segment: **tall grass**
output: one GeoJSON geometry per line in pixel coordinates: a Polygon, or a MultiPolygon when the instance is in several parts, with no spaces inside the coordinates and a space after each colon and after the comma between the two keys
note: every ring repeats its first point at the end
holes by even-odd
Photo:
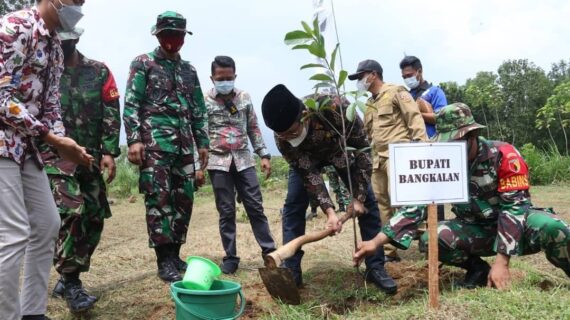
{"type": "MultiPolygon", "coordinates": [[[[137,166],[131,165],[127,159],[127,150],[126,146],[121,146],[121,155],[116,159],[117,171],[115,179],[108,187],[109,192],[111,196],[119,198],[126,198],[132,195],[138,194],[138,190],[139,170],[137,166]]],[[[263,190],[273,190],[287,187],[286,183],[289,167],[286,161],[281,156],[274,156],[271,161],[272,173],[270,179],[265,179],[265,175],[260,172],[260,159],[256,156],[256,168],[260,185],[263,190]]],[[[198,190],[198,194],[208,195],[213,193],[212,187],[206,171],[206,184],[198,190]]]]}
{"type": "Polygon", "coordinates": [[[524,145],[520,150],[523,157],[529,166],[531,185],[545,185],[557,183],[565,183],[570,182],[570,157],[562,155],[555,146],[551,145],[545,150],[541,150],[532,144],[529,143],[524,145]]]}

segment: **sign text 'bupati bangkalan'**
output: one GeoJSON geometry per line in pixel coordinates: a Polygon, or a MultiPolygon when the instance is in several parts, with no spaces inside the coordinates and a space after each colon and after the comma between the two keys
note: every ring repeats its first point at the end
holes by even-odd
{"type": "Polygon", "coordinates": [[[452,142],[448,143],[409,143],[393,144],[389,145],[390,159],[390,190],[391,202],[392,206],[415,205],[437,203],[463,203],[468,202],[467,154],[465,142],[452,142]]]}

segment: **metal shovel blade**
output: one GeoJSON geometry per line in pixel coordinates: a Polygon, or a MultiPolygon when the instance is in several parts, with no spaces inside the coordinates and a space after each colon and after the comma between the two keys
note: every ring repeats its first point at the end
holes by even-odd
{"type": "Polygon", "coordinates": [[[286,268],[266,268],[259,268],[260,275],[265,286],[270,295],[275,299],[279,299],[284,303],[291,305],[299,305],[301,301],[299,291],[295,283],[293,275],[290,269],[286,268]]]}

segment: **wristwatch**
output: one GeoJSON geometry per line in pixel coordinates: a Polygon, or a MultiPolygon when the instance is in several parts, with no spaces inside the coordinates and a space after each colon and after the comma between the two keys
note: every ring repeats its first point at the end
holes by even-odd
{"type": "Polygon", "coordinates": [[[271,160],[271,154],[268,153],[262,156],[260,157],[263,159],[271,160]]]}

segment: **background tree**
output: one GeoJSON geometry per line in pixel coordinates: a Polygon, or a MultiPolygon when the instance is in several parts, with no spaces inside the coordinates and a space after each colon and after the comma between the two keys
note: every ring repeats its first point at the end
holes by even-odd
{"type": "Polygon", "coordinates": [[[439,85],[445,93],[448,103],[450,104],[458,102],[464,102],[465,100],[465,86],[461,85],[460,86],[457,82],[451,81],[447,82],[441,82],[439,85]]]}
{"type": "Polygon", "coordinates": [[[551,82],[556,86],[565,81],[570,80],[570,58],[569,61],[561,60],[557,63],[553,63],[552,66],[551,70],[548,74],[548,77],[551,82]]]}
{"type": "Polygon", "coordinates": [[[472,108],[476,120],[486,125],[486,137],[493,139],[505,140],[505,121],[503,93],[497,82],[498,75],[492,72],[480,72],[472,79],[468,79],[465,86],[464,102],[472,108]]]}
{"type": "Polygon", "coordinates": [[[503,133],[507,141],[516,145],[522,145],[528,143],[539,145],[547,141],[542,135],[537,135],[533,128],[535,128],[535,121],[538,110],[544,106],[548,98],[551,94],[553,86],[542,69],[525,59],[518,60],[508,60],[501,65],[498,70],[499,77],[498,84],[501,87],[503,100],[503,116],[506,123],[504,127],[508,131],[503,133]]]}
{"type": "Polygon", "coordinates": [[[554,123],[554,127],[559,129],[562,133],[563,139],[563,149],[567,157],[569,154],[569,150],[568,137],[566,129],[570,127],[570,80],[567,80],[556,87],[552,96],[549,97],[545,106],[538,110],[536,122],[536,127],[540,129],[547,129],[550,137],[554,145],[559,145],[556,140],[552,132],[551,127],[554,123]]]}

